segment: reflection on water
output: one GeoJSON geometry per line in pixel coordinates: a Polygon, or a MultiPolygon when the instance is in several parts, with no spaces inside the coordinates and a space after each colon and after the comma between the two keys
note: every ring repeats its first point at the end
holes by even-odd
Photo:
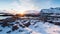
{"type": "MultiPolygon", "coordinates": [[[[39,19],[39,17],[20,17],[18,18],[25,19],[39,19]]],[[[9,18],[13,16],[0,16],[0,20],[3,19],[9,18]]]]}
{"type": "Polygon", "coordinates": [[[0,16],[0,19],[5,19],[11,16],[0,16]]]}

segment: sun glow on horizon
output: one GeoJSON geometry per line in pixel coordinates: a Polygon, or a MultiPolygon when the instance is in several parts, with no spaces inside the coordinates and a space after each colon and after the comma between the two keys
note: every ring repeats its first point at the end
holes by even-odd
{"type": "Polygon", "coordinates": [[[16,13],[21,15],[19,16],[24,16],[25,11],[19,11],[16,13]]]}

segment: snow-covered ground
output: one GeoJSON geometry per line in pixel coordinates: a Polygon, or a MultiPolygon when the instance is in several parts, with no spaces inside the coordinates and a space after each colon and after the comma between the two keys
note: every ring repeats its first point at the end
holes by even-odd
{"type": "Polygon", "coordinates": [[[18,26],[20,28],[14,31],[10,30],[12,29],[12,25],[11,27],[5,27],[3,28],[0,24],[0,34],[60,34],[60,26],[56,25],[46,22],[45,23],[41,21],[38,20],[16,20],[15,22],[11,22],[13,23],[15,24],[14,25],[18,25],[18,26]],[[32,24],[28,27],[22,28],[23,27],[19,26],[19,24],[21,24],[24,25],[22,24],[23,22],[24,21],[24,23],[26,23],[30,22],[32,24]],[[16,24],[14,23],[18,22],[20,23],[18,24],[16,24]],[[9,32],[8,33],[8,31],[9,31],[9,32]]]}

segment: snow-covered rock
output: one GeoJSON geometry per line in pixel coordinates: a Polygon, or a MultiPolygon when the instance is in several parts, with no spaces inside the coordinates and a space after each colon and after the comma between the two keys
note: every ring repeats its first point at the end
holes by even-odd
{"type": "Polygon", "coordinates": [[[22,20],[16,20],[15,22],[12,22],[14,25],[13,26],[16,26],[20,28],[17,29],[18,30],[12,31],[12,26],[11,27],[5,27],[5,28],[1,27],[1,25],[0,25],[0,34],[60,34],[60,26],[57,26],[57,25],[51,24],[51,23],[45,22],[46,23],[43,22],[38,20],[26,20],[26,21],[24,20],[23,21],[27,22],[30,21],[31,25],[29,25],[29,27],[26,27],[25,25],[23,25],[22,20]],[[19,26],[20,23],[22,24],[22,26],[25,26],[25,28],[23,28],[21,26],[19,26]],[[16,22],[20,22],[17,25],[16,22]],[[35,23],[35,24],[34,23],[35,23]],[[34,25],[33,25],[34,24],[34,25]]]}

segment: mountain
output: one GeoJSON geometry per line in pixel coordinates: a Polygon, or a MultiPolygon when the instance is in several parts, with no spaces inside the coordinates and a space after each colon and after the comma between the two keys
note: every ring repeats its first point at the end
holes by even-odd
{"type": "Polygon", "coordinates": [[[27,14],[39,14],[39,11],[33,10],[28,10],[23,13],[27,14]]]}
{"type": "Polygon", "coordinates": [[[0,13],[12,14],[15,15],[16,13],[16,11],[12,10],[0,10],[0,13]]]}
{"type": "Polygon", "coordinates": [[[56,7],[56,8],[44,9],[41,10],[42,13],[60,13],[60,7],[56,7]]]}
{"type": "Polygon", "coordinates": [[[24,12],[25,17],[26,16],[37,17],[40,15],[40,12],[35,10],[28,10],[24,12]]]}

